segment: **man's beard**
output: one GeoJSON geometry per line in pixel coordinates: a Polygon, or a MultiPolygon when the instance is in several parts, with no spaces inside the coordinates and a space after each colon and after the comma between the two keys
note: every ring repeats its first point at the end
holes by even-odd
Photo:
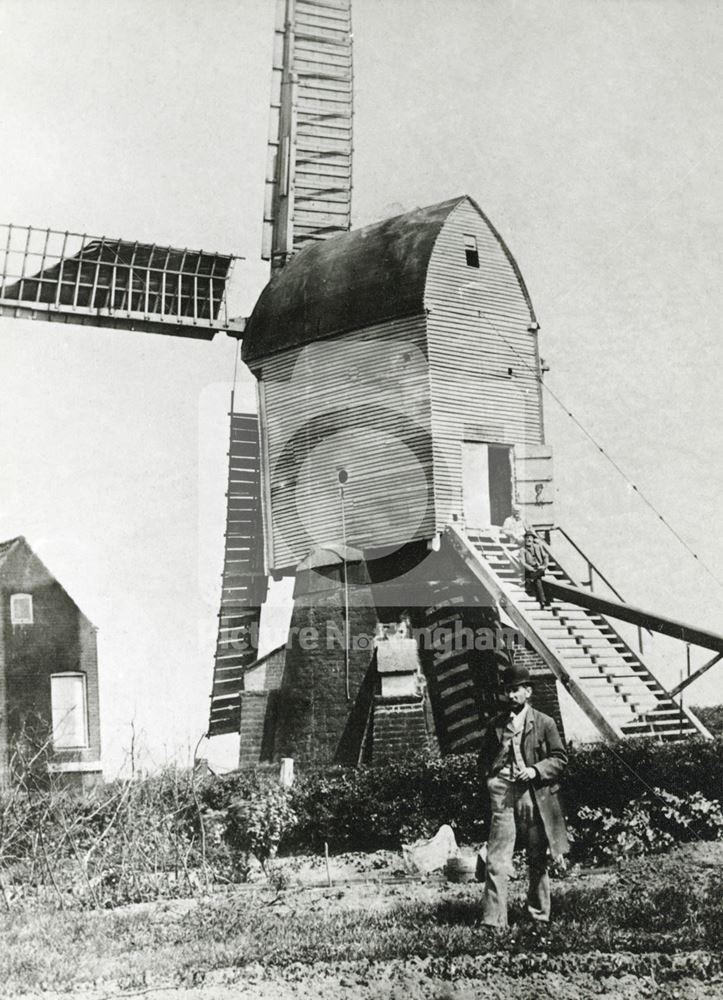
{"type": "Polygon", "coordinates": [[[525,706],[527,702],[519,703],[514,701],[510,701],[510,709],[513,714],[518,714],[525,706]]]}

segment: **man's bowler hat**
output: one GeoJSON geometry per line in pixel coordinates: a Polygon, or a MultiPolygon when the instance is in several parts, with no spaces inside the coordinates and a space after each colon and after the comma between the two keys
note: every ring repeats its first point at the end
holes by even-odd
{"type": "Polygon", "coordinates": [[[521,664],[514,664],[505,669],[502,674],[502,683],[505,688],[514,687],[520,685],[527,685],[531,686],[532,682],[530,673],[527,667],[521,664]]]}

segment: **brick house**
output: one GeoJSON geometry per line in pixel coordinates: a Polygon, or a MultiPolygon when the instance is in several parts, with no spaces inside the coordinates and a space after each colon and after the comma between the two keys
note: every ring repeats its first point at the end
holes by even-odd
{"type": "Polygon", "coordinates": [[[87,788],[101,779],[99,702],[96,629],[57,580],[32,550],[23,536],[0,543],[0,781],[6,781],[10,775],[13,751],[21,740],[48,746],[49,770],[63,776],[72,787],[87,788]]]}

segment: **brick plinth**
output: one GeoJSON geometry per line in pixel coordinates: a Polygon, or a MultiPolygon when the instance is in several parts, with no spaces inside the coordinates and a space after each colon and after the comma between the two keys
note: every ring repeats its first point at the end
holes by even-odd
{"type": "Polygon", "coordinates": [[[377,617],[371,593],[366,566],[360,553],[353,550],[314,550],[297,571],[295,601],[287,645],[284,681],[279,693],[278,719],[273,757],[292,757],[301,765],[317,765],[335,762],[355,764],[359,761],[371,702],[372,688],[369,682],[377,617]]]}
{"type": "Polygon", "coordinates": [[[431,750],[423,697],[415,696],[410,698],[386,699],[376,696],[374,703],[372,730],[372,758],[374,763],[397,759],[410,752],[431,750]]]}
{"type": "Polygon", "coordinates": [[[241,693],[240,722],[239,767],[244,768],[254,767],[262,760],[265,726],[267,715],[269,697],[273,692],[262,690],[257,691],[246,691],[241,693]]]}

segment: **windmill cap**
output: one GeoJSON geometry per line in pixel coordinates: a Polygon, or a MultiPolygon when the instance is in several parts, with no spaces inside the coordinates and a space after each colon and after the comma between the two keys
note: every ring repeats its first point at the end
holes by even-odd
{"type": "Polygon", "coordinates": [[[505,688],[518,686],[523,684],[531,686],[531,676],[528,668],[522,665],[517,665],[513,664],[505,669],[502,674],[502,683],[505,688]]]}

